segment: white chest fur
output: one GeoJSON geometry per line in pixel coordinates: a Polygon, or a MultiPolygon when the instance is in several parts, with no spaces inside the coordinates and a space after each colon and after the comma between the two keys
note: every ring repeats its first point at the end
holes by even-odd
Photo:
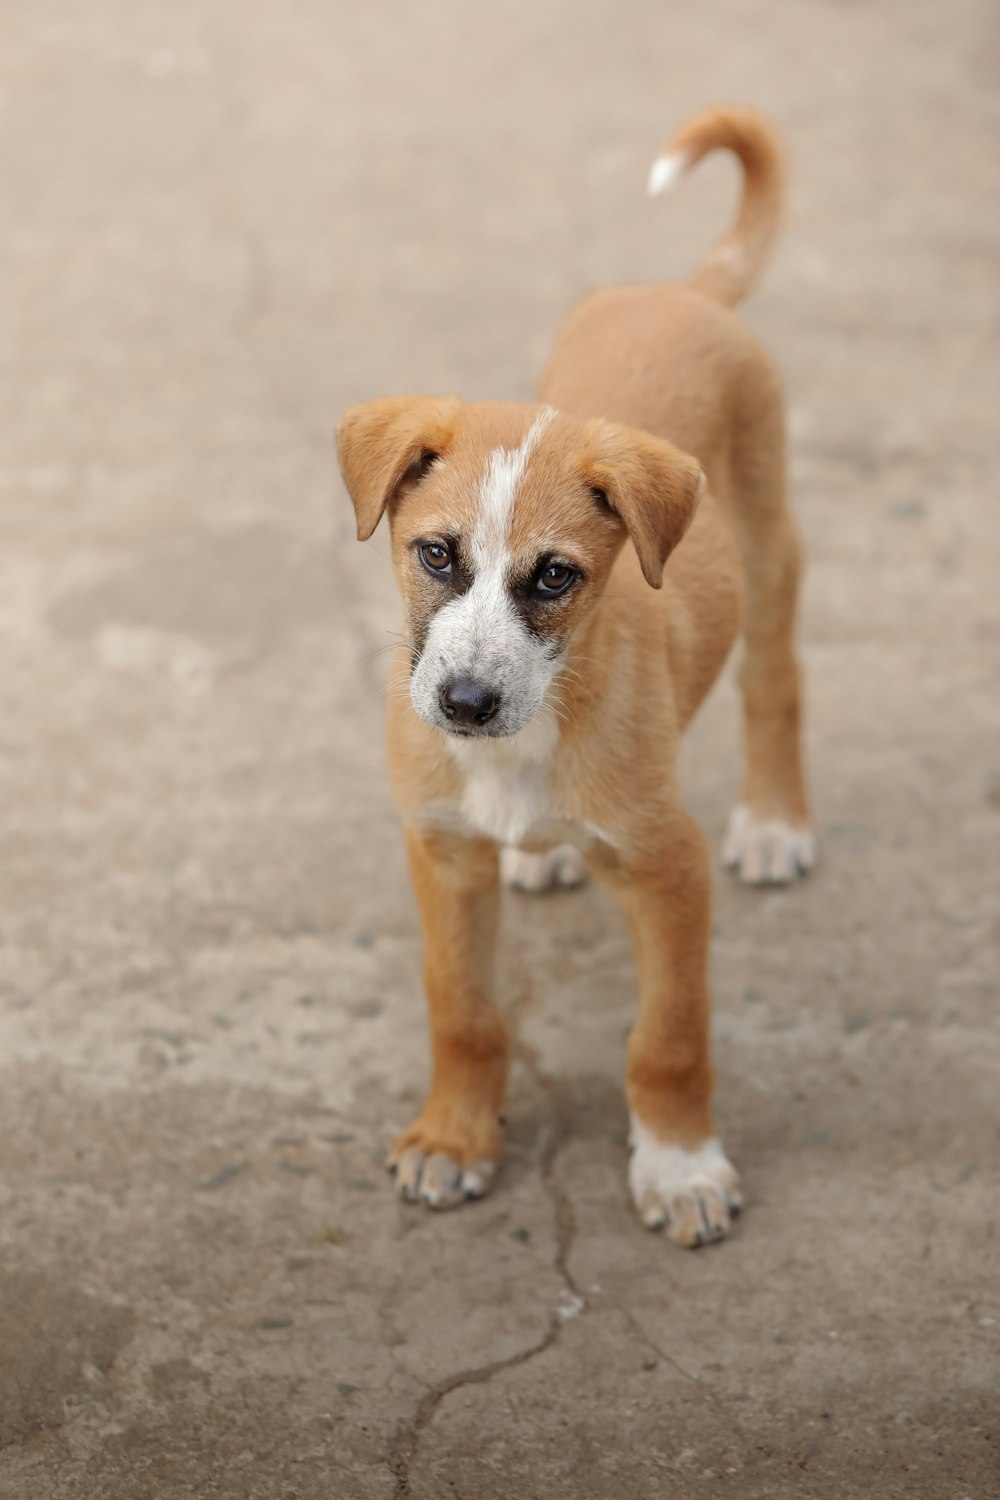
{"type": "Polygon", "coordinates": [[[555,816],[548,788],[552,757],[558,738],[558,726],[550,719],[539,715],[519,734],[509,739],[449,740],[449,749],[463,776],[461,810],[462,822],[471,830],[506,844],[518,844],[532,828],[555,816]]]}

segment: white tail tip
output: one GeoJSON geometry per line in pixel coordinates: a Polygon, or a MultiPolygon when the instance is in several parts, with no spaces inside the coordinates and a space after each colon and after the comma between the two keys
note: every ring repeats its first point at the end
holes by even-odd
{"type": "Polygon", "coordinates": [[[647,195],[657,196],[675,184],[687,169],[688,161],[685,153],[680,152],[660,156],[655,159],[650,170],[647,185],[647,195]]]}

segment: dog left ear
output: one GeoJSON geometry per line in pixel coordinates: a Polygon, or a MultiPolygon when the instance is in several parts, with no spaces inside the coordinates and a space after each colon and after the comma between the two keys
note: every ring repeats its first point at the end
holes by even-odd
{"type": "Polygon", "coordinates": [[[669,443],[639,431],[605,421],[590,423],[591,447],[583,464],[584,479],[624,524],[635,547],[644,576],[651,587],[660,588],[666,559],[685,533],[694,516],[706,479],[698,462],[669,443]]]}
{"type": "Polygon", "coordinates": [[[462,404],[458,397],[440,398],[417,396],[382,398],[348,409],[337,426],[336,441],[341,472],[355,509],[358,539],[364,541],[371,536],[389,503],[409,485],[418,482],[435,458],[444,452],[451,443],[462,404]]]}

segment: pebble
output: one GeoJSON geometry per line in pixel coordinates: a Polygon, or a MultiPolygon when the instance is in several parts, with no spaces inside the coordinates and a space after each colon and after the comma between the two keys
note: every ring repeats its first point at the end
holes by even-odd
{"type": "Polygon", "coordinates": [[[199,1190],[206,1191],[214,1191],[220,1189],[237,1176],[247,1169],[249,1163],[243,1162],[241,1163],[231,1163],[223,1166],[213,1174],[203,1179],[198,1185],[199,1190]]]}

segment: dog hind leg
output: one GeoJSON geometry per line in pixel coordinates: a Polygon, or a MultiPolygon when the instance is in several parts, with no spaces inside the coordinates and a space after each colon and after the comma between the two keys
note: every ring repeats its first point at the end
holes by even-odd
{"type": "Polygon", "coordinates": [[[583,883],[587,877],[586,865],[582,853],[573,845],[567,844],[540,851],[527,850],[512,846],[505,846],[500,852],[500,872],[503,883],[510,888],[536,894],[558,889],[572,889],[583,883]]]}
{"type": "Polygon", "coordinates": [[[786,499],[783,425],[779,395],[757,385],[756,398],[765,400],[753,423],[742,424],[731,455],[732,517],[743,556],[747,585],[744,627],[744,650],[740,679],[744,705],[746,768],[741,798],[730,817],[724,844],[724,862],[750,884],[787,883],[814,866],[817,848],[810,826],[801,740],[801,686],[794,636],[801,557],[797,531],[786,499]]]}

